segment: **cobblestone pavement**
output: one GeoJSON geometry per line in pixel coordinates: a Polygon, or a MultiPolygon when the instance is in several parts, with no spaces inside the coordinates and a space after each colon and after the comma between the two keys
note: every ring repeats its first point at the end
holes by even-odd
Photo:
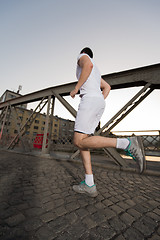
{"type": "Polygon", "coordinates": [[[0,151],[0,240],[50,240],[54,239],[59,240],[69,239],[70,240],[78,239],[85,240],[89,239],[94,240],[104,239],[125,240],[140,240],[147,239],[156,240],[160,239],[160,179],[157,177],[125,172],[108,170],[100,167],[93,167],[95,178],[99,193],[98,197],[93,199],[83,195],[77,194],[72,191],[72,185],[80,182],[83,178],[83,170],[82,165],[65,161],[59,161],[52,159],[40,158],[32,156],[2,151],[0,151]]]}

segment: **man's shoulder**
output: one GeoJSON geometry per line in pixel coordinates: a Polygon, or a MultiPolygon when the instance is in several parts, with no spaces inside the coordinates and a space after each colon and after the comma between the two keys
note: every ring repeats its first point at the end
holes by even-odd
{"type": "Polygon", "coordinates": [[[93,65],[93,61],[87,54],[83,53],[79,55],[77,59],[77,64],[79,65],[81,60],[82,63],[82,61],[85,62],[90,61],[93,65]]]}
{"type": "Polygon", "coordinates": [[[89,57],[90,56],[85,53],[81,53],[83,54],[79,54],[77,58],[77,61],[83,57],[84,58],[89,58],[91,61],[91,58],[89,57]]]}

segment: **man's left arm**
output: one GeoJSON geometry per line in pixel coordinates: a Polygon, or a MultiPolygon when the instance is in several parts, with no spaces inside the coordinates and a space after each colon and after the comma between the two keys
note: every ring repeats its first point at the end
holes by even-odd
{"type": "Polygon", "coordinates": [[[101,86],[100,84],[102,91],[102,93],[104,97],[104,99],[106,99],[111,89],[111,87],[102,77],[101,80],[101,86]]]}

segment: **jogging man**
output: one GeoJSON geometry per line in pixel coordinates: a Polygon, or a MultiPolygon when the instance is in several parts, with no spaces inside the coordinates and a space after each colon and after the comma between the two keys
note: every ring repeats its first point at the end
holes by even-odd
{"type": "Polygon", "coordinates": [[[85,180],[78,185],[73,185],[73,190],[78,193],[84,193],[92,197],[96,197],[98,194],[94,180],[92,170],[90,150],[89,149],[112,147],[122,149],[136,161],[139,167],[140,173],[144,171],[145,165],[145,157],[143,152],[142,145],[138,137],[122,138],[110,138],[99,136],[93,136],[95,130],[97,126],[104,111],[105,105],[105,100],[109,93],[111,88],[109,84],[101,78],[101,75],[98,69],[93,60],[93,53],[91,49],[87,47],[81,50],[80,54],[77,60],[77,67],[76,74],[78,81],[75,87],[70,94],[73,99],[80,89],[80,94],[81,100],[79,105],[75,122],[74,133],[74,144],[79,148],[85,171],[85,180]]]}

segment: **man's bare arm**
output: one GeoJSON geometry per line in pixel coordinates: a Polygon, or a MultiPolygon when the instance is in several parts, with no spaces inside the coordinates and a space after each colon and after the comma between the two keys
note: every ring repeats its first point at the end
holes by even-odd
{"type": "Polygon", "coordinates": [[[72,90],[70,94],[72,98],[74,98],[80,88],[85,82],[88,78],[92,70],[93,66],[92,62],[91,61],[88,56],[85,55],[81,57],[78,62],[79,65],[82,69],[80,77],[74,89],[75,90],[72,90]]]}
{"type": "Polygon", "coordinates": [[[101,79],[101,85],[102,93],[104,97],[104,99],[106,99],[111,89],[110,85],[102,78],[101,79]]]}

